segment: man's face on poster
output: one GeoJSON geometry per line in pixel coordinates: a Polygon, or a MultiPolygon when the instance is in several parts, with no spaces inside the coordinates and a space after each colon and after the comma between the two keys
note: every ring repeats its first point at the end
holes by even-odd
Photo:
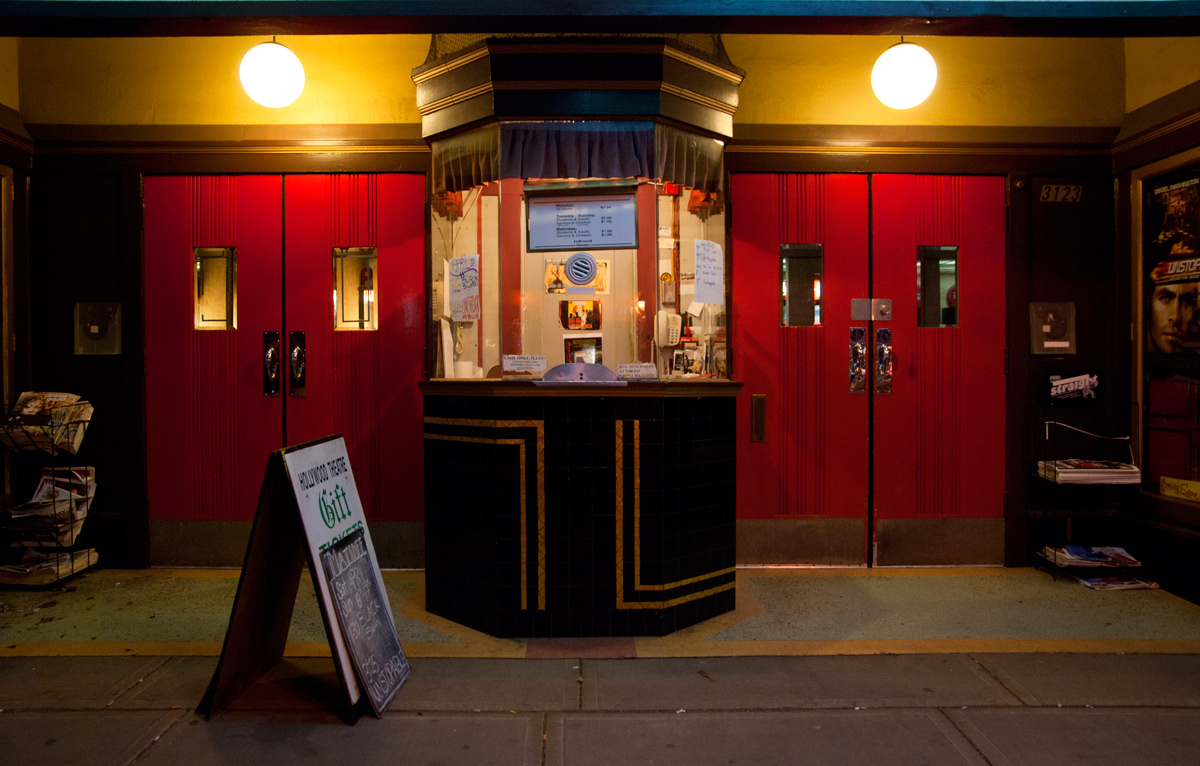
{"type": "Polygon", "coordinates": [[[1166,353],[1178,353],[1185,350],[1184,341],[1195,340],[1198,301],[1200,282],[1165,284],[1156,286],[1150,298],[1150,325],[1149,329],[1150,341],[1155,350],[1166,353]]]}

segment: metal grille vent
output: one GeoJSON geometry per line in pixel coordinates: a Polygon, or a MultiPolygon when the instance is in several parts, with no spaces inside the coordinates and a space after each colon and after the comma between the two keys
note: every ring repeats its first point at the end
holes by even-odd
{"type": "Polygon", "coordinates": [[[584,285],[590,283],[597,275],[597,263],[593,256],[587,253],[576,253],[568,258],[565,267],[566,276],[574,285],[584,285]]]}

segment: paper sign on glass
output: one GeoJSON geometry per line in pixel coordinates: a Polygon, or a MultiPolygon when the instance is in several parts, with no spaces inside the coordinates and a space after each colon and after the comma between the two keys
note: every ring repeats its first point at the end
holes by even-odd
{"type": "Polygon", "coordinates": [[[455,321],[476,321],[481,319],[481,310],[479,280],[479,268],[480,256],[476,254],[452,258],[449,262],[449,295],[451,319],[455,321]]]}
{"type": "Polygon", "coordinates": [[[721,246],[713,242],[698,239],[694,241],[695,265],[695,290],[694,299],[703,303],[721,305],[725,304],[724,260],[721,246]]]}

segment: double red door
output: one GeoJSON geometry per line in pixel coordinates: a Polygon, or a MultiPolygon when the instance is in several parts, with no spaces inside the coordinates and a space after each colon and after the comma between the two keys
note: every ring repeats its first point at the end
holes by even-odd
{"type": "Polygon", "coordinates": [[[844,550],[819,558],[822,563],[872,563],[880,535],[889,523],[923,519],[1003,519],[1005,365],[1004,179],[996,177],[860,175],[736,174],[731,178],[734,375],[746,384],[739,401],[738,518],[828,520],[843,530],[855,530],[844,550]]]}
{"type": "Polygon", "coordinates": [[[368,520],[411,521],[422,519],[421,403],[416,384],[421,375],[425,334],[423,176],[381,175],[211,176],[145,178],[144,267],[149,501],[151,520],[249,520],[253,515],[269,452],[335,433],[344,436],[368,520]]]}

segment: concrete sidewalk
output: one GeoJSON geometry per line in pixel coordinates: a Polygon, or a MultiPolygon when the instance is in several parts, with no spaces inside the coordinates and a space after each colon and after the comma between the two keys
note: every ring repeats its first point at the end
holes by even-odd
{"type": "Polygon", "coordinates": [[[16,766],[283,764],[603,766],[618,764],[802,764],[847,766],[988,764],[992,766],[1151,765],[1200,764],[1200,654],[910,654],[906,655],[631,659],[412,659],[413,675],[381,720],[365,717],[348,726],[337,713],[338,690],[331,659],[286,659],[213,721],[194,713],[217,661],[212,657],[0,657],[0,763],[16,766]]]}

